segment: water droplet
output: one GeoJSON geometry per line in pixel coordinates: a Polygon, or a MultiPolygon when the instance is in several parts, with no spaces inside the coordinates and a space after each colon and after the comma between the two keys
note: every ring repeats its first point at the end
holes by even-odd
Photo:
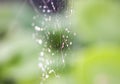
{"type": "Polygon", "coordinates": [[[65,37],[68,38],[68,36],[65,37]]]}
{"type": "Polygon", "coordinates": [[[49,73],[50,74],[56,72],[54,70],[50,70],[49,73]]]}
{"type": "Polygon", "coordinates": [[[44,56],[44,52],[42,52],[41,51],[40,56],[44,56]]]}
{"type": "Polygon", "coordinates": [[[72,45],[72,42],[70,42],[70,45],[72,45]]]}
{"type": "Polygon", "coordinates": [[[49,75],[44,76],[47,78],[49,78],[49,75]]]}
{"type": "Polygon", "coordinates": [[[43,8],[47,8],[47,6],[43,6],[43,8]]]}
{"type": "Polygon", "coordinates": [[[40,68],[44,66],[42,65],[44,64],[40,63],[38,64],[40,68]]]}
{"type": "Polygon", "coordinates": [[[40,31],[40,27],[36,26],[35,25],[35,30],[38,31],[40,31]]]}
{"type": "Polygon", "coordinates": [[[63,58],[62,62],[65,63],[65,60],[63,58]]]}
{"type": "Polygon", "coordinates": [[[52,10],[47,10],[47,13],[50,13],[51,11],[52,10]]]}
{"type": "Polygon", "coordinates": [[[35,40],[41,45],[42,44],[42,40],[40,39],[35,40]]]}
{"type": "Polygon", "coordinates": [[[69,47],[68,43],[67,46],[68,47],[69,47]]]}
{"type": "Polygon", "coordinates": [[[42,31],[45,29],[41,28],[41,32],[42,31]]]}
{"type": "Polygon", "coordinates": [[[64,29],[67,31],[68,31],[68,28],[64,29]]]}
{"type": "Polygon", "coordinates": [[[52,56],[54,56],[54,53],[52,53],[52,56]]]}
{"type": "Polygon", "coordinates": [[[47,11],[44,9],[41,11],[44,13],[47,11]]]}
{"type": "Polygon", "coordinates": [[[60,12],[64,11],[67,7],[67,0],[32,0],[33,3],[32,4],[35,8],[36,9],[40,12],[42,12],[43,9],[47,9],[51,10],[52,13],[60,12]]]}
{"type": "Polygon", "coordinates": [[[42,8],[41,4],[39,7],[40,8],[42,8]]]}
{"type": "Polygon", "coordinates": [[[51,51],[48,47],[48,52],[52,52],[51,51]]]}

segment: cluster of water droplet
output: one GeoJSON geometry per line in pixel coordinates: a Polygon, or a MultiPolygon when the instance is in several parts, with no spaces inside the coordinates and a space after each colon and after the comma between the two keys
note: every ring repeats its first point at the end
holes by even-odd
{"type": "MultiPolygon", "coordinates": [[[[33,27],[35,31],[33,35],[33,37],[36,41],[41,47],[41,50],[39,54],[39,64],[38,64],[41,70],[42,74],[42,80],[41,84],[52,75],[56,77],[60,77],[59,74],[56,73],[57,67],[59,67],[59,65],[62,65],[64,68],[65,62],[65,58],[68,54],[68,50],[70,50],[70,48],[73,44],[72,38],[77,34],[75,33],[73,33],[70,28],[71,28],[71,22],[69,20],[70,16],[72,12],[72,9],[68,9],[67,11],[62,14],[56,14],[52,15],[47,13],[41,14],[35,14],[37,15],[33,16],[33,20],[32,27],[33,27]]],[[[44,5],[43,7],[45,8],[44,5]]],[[[44,13],[44,8],[43,11],[44,13]]]]}
{"type": "Polygon", "coordinates": [[[68,0],[31,0],[33,4],[37,11],[38,11],[42,13],[50,13],[48,14],[53,13],[51,14],[55,13],[59,13],[65,10],[67,6],[68,0]]]}

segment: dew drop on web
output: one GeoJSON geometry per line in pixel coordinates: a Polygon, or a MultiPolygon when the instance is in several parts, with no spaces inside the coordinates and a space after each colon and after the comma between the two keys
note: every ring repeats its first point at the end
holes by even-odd
{"type": "MultiPolygon", "coordinates": [[[[72,8],[70,7],[63,12],[65,13],[49,14],[52,10],[48,9],[47,5],[39,5],[40,11],[42,8],[42,12],[45,12],[43,13],[35,13],[37,14],[33,16],[32,28],[33,26],[35,33],[34,31],[33,37],[38,44],[41,48],[39,55],[39,61],[38,65],[41,71],[41,80],[42,80],[41,84],[44,84],[44,80],[45,81],[49,78],[51,74],[55,76],[53,77],[60,78],[59,74],[57,72],[58,67],[61,67],[58,65],[60,65],[64,66],[60,69],[64,68],[66,60],[65,59],[69,53],[67,53],[70,48],[73,44],[73,38],[71,38],[77,34],[71,31],[71,23],[69,19],[72,13],[72,8]]],[[[53,3],[50,5],[54,6],[54,3],[53,3]]],[[[53,7],[53,9],[56,9],[56,6],[55,8],[53,7]]],[[[60,5],[63,6],[65,5],[60,5]]],[[[61,0],[63,1],[65,0],[61,0]]]]}

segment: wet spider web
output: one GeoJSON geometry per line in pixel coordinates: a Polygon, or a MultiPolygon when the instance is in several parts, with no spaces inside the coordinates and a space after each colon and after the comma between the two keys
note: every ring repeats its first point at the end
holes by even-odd
{"type": "MultiPolygon", "coordinates": [[[[45,7],[44,5],[42,11],[46,13],[43,13],[37,12],[36,15],[33,16],[33,20],[32,27],[33,27],[35,32],[33,33],[33,37],[34,39],[38,44],[41,48],[39,55],[39,63],[38,65],[41,71],[41,80],[40,84],[44,84],[45,81],[51,77],[60,78],[60,76],[57,72],[60,68],[62,72],[62,70],[65,66],[65,59],[68,55],[69,50],[70,52],[71,47],[73,44],[73,38],[77,34],[71,31],[71,26],[70,17],[72,13],[72,7],[67,8],[65,12],[64,13],[50,14],[45,12],[46,5],[45,7]]],[[[54,7],[54,4],[53,5],[54,7]]]]}
{"type": "MultiPolygon", "coordinates": [[[[64,69],[66,62],[65,58],[69,56],[69,52],[71,49],[72,44],[73,46],[73,39],[75,35],[76,37],[76,33],[72,32],[71,27],[71,23],[70,19],[73,9],[72,11],[72,7],[67,8],[64,12],[65,13],[49,14],[50,12],[48,9],[46,14],[46,11],[44,9],[46,9],[46,6],[44,6],[42,11],[44,13],[36,12],[36,15],[33,16],[32,28],[34,28],[34,30],[33,37],[36,42],[41,48],[38,59],[39,61],[38,65],[40,69],[41,73],[41,80],[40,84],[44,84],[45,81],[51,77],[53,77],[60,78],[60,74],[56,72],[58,72],[59,68],[61,72],[64,69]]],[[[17,16],[18,18],[21,14],[23,9],[24,9],[27,2],[27,0],[24,0],[24,1],[18,12],[16,17],[13,22],[15,24],[17,21],[17,16]]],[[[69,1],[69,2],[71,1],[72,4],[72,0],[69,1]]],[[[36,9],[35,6],[34,8],[36,9]]]]}

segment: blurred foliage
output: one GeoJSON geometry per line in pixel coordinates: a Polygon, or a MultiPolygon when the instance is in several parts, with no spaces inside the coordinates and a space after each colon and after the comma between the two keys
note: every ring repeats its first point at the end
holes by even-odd
{"type": "MultiPolygon", "coordinates": [[[[56,73],[61,73],[61,78],[59,79],[52,77],[47,81],[46,80],[46,84],[68,84],[66,83],[73,84],[120,84],[120,9],[120,1],[118,0],[100,0],[102,1],[94,0],[76,0],[74,1],[73,2],[73,13],[71,18],[70,19],[72,22],[72,30],[76,32],[77,34],[74,40],[74,44],[72,49],[71,47],[71,52],[68,52],[69,56],[66,57],[66,65],[63,70],[61,64],[59,67],[57,71],[59,72],[56,73]]],[[[4,3],[0,1],[0,54],[0,84],[39,84],[40,80],[40,70],[37,65],[38,65],[38,55],[40,51],[41,47],[35,43],[35,42],[32,38],[32,34],[34,31],[31,25],[32,23],[32,18],[35,12],[30,5],[26,4],[22,5],[20,5],[24,3],[15,1],[14,3],[6,2],[4,2],[4,3]]],[[[57,34],[56,32],[56,37],[52,36],[50,36],[54,42],[47,41],[55,47],[53,47],[53,50],[57,50],[61,44],[59,43],[60,33],[59,31],[57,34]]]]}

